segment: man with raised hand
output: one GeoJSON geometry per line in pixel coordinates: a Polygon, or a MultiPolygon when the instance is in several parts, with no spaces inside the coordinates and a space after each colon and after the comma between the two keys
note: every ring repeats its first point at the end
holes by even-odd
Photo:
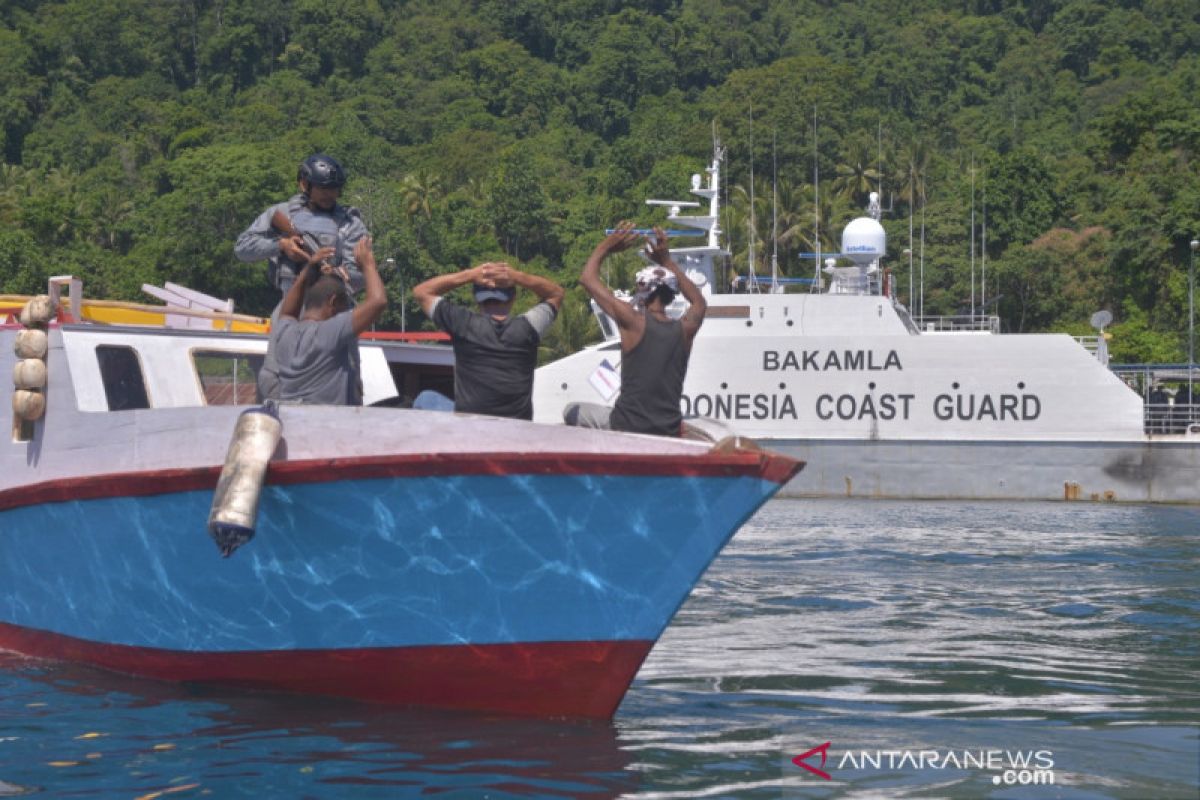
{"type": "Polygon", "coordinates": [[[532,387],[538,347],[544,333],[554,321],[564,296],[563,288],[546,278],[519,271],[502,262],[490,262],[460,272],[434,277],[416,286],[412,293],[423,310],[440,328],[450,334],[455,354],[455,411],[532,420],[532,387]],[[472,310],[446,300],[443,295],[466,284],[473,284],[473,295],[479,310],[472,310]],[[511,314],[518,287],[532,291],[541,301],[531,309],[517,317],[511,314]]]}
{"type": "MultiPolygon", "coordinates": [[[[297,172],[298,194],[265,210],[239,236],[234,247],[235,256],[244,263],[268,259],[268,280],[285,295],[294,283],[299,272],[318,251],[322,251],[321,272],[338,274],[353,293],[363,289],[363,275],[356,257],[356,245],[369,234],[358,210],[338,203],[347,178],[345,170],[333,157],[319,153],[310,156],[301,163],[297,172]]],[[[274,353],[269,349],[257,376],[258,399],[279,399],[278,367],[274,360],[274,353]]],[[[272,329],[279,321],[279,306],[271,314],[272,329]]]]}
{"type": "Polygon", "coordinates": [[[352,306],[348,285],[336,274],[320,274],[321,267],[316,258],[311,259],[302,269],[284,299],[280,308],[278,321],[272,328],[268,347],[278,367],[280,401],[321,404],[362,405],[362,388],[357,336],[371,327],[386,307],[387,295],[377,269],[369,236],[357,242],[354,255],[362,270],[366,291],[364,300],[352,306]]]}
{"type": "Polygon", "coordinates": [[[636,233],[632,223],[625,221],[595,248],[581,274],[580,282],[599,306],[616,322],[621,338],[621,392],[612,408],[594,403],[571,403],[564,410],[564,420],[570,425],[679,437],[682,429],[681,397],[692,343],[704,320],[707,304],[701,292],[671,258],[666,233],[656,226],[653,240],[636,233]],[[634,247],[644,241],[645,253],[653,264],[637,273],[635,294],[631,303],[617,298],[600,278],[600,266],[607,257],[634,247]],[[679,319],[670,318],[666,310],[680,291],[690,305],[679,319]]]}

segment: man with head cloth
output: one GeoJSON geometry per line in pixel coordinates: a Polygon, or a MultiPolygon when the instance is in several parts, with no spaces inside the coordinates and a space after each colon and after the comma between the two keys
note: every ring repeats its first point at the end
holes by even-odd
{"type": "Polygon", "coordinates": [[[567,424],[659,435],[680,436],[682,426],[681,397],[692,343],[703,322],[708,305],[700,291],[671,258],[665,231],[656,227],[653,241],[636,233],[630,222],[623,222],[596,247],[583,269],[580,282],[600,307],[616,322],[621,338],[621,390],[613,407],[590,403],[570,403],[563,412],[567,424]],[[645,255],[654,263],[637,273],[635,295],[630,303],[616,297],[600,278],[600,265],[609,255],[629,249],[640,242],[646,242],[645,255]],[[672,319],[666,311],[680,291],[689,304],[680,319],[672,319]]]}

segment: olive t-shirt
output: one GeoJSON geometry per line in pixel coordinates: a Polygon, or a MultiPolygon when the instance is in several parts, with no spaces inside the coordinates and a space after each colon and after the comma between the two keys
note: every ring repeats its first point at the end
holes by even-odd
{"type": "Polygon", "coordinates": [[[431,316],[440,328],[450,334],[455,354],[455,411],[532,420],[532,393],[533,377],[541,335],[555,319],[556,311],[552,305],[542,302],[524,314],[499,321],[489,316],[437,298],[431,316]]]}

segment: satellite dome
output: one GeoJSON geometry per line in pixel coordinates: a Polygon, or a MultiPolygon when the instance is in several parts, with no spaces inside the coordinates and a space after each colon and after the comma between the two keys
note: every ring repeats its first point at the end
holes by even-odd
{"type": "Polygon", "coordinates": [[[867,265],[885,255],[886,247],[886,234],[881,224],[871,217],[860,217],[851,221],[842,232],[842,255],[861,265],[867,265]]]}

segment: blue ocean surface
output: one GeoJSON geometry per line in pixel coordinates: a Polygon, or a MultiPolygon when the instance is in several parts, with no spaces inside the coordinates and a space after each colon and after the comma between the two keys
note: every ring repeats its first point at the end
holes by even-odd
{"type": "Polygon", "coordinates": [[[960,503],[775,500],[749,521],[713,565],[653,651],[612,722],[525,719],[362,706],[346,702],[161,683],[0,654],[0,796],[93,798],[698,797],[1197,798],[1200,794],[1200,508],[1058,503],[960,503]]]}

